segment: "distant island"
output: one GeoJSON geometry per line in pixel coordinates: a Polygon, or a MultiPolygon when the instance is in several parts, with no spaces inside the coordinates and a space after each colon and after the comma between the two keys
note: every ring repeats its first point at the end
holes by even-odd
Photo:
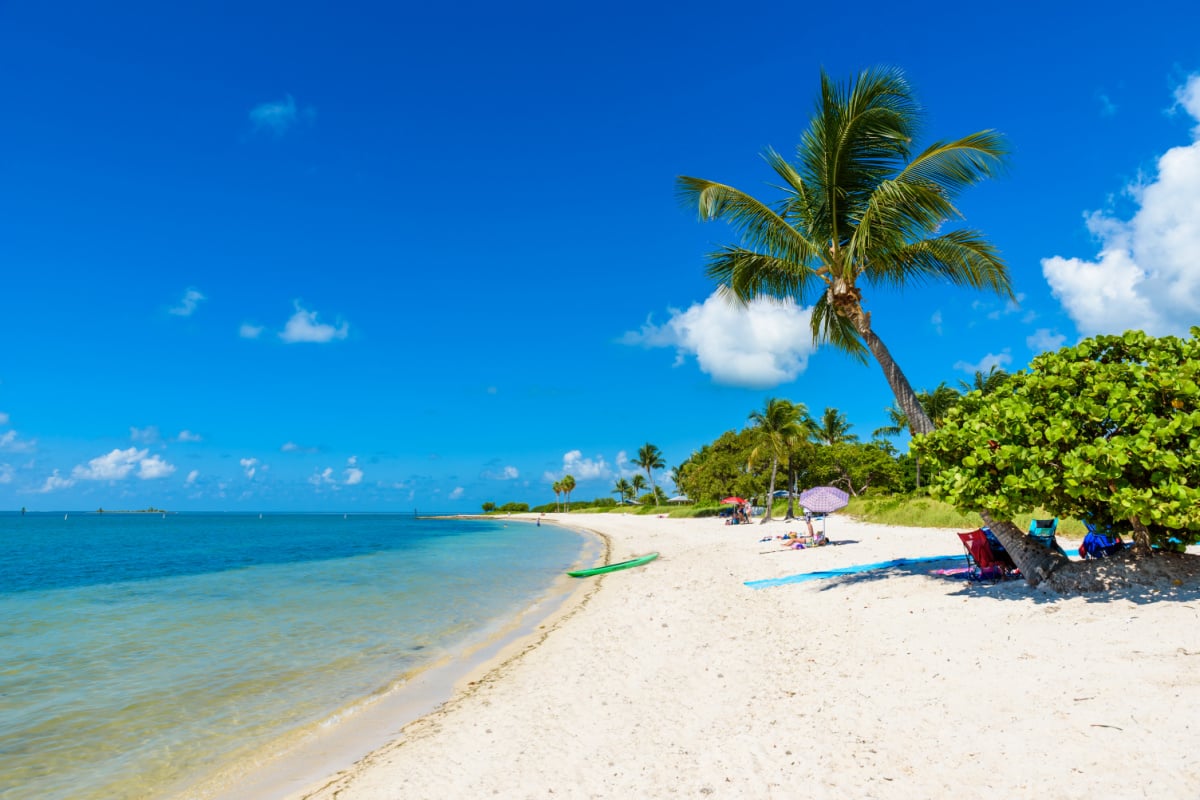
{"type": "Polygon", "coordinates": [[[160,509],[152,506],[145,509],[135,510],[106,510],[101,507],[95,513],[123,514],[154,513],[162,514],[169,513],[164,509],[160,509]]]}

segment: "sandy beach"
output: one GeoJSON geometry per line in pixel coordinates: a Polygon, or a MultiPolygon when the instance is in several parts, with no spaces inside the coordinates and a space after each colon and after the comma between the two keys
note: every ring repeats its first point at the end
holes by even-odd
{"type": "Polygon", "coordinates": [[[661,558],[640,568],[587,579],[558,616],[461,683],[449,703],[396,731],[393,742],[292,798],[311,800],[395,800],[399,798],[655,798],[659,797],[836,798],[944,797],[995,791],[1020,798],[1200,797],[1200,773],[1194,755],[1200,690],[1200,592],[1185,589],[1155,601],[1129,595],[1062,598],[1014,581],[990,586],[930,573],[944,564],[923,563],[755,590],[744,582],[894,559],[961,554],[955,531],[871,525],[834,515],[827,523],[833,546],[791,551],[759,539],[796,529],[793,524],[726,526],[716,520],[616,515],[560,515],[558,523],[599,532],[611,542],[611,562],[658,550],[661,558]]]}

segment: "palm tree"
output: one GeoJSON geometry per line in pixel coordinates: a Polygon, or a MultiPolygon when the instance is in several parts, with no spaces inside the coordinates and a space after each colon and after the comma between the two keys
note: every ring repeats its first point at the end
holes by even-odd
{"type": "Polygon", "coordinates": [[[633,490],[635,499],[638,499],[638,493],[646,489],[647,483],[640,473],[632,476],[630,483],[633,490]]]}
{"type": "Polygon", "coordinates": [[[555,481],[552,485],[552,489],[556,497],[556,512],[560,510],[559,501],[559,497],[563,490],[563,487],[561,481],[555,481]]]}
{"type": "MultiPolygon", "coordinates": [[[[648,442],[639,449],[637,458],[633,459],[632,463],[644,469],[652,487],[657,490],[651,470],[665,468],[666,464],[659,448],[648,442]]],[[[654,492],[655,506],[659,505],[657,491],[654,492]]]]}
{"type": "Polygon", "coordinates": [[[1008,377],[1008,373],[996,365],[992,365],[986,374],[979,370],[975,370],[973,383],[962,380],[958,381],[964,394],[976,390],[986,395],[996,390],[1008,377]]]}
{"type": "Polygon", "coordinates": [[[884,412],[888,414],[890,424],[876,429],[872,433],[873,437],[887,436],[888,437],[897,436],[909,430],[907,415],[895,404],[886,408],[884,412]]]}
{"type": "Polygon", "coordinates": [[[878,362],[914,433],[927,433],[934,428],[901,369],[873,329],[860,284],[900,288],[928,281],[944,281],[1013,297],[1007,270],[996,249],[975,229],[945,227],[950,219],[962,216],[951,201],[962,189],[993,175],[1006,153],[1001,135],[988,129],[951,141],[939,141],[914,154],[913,141],[921,114],[907,82],[897,69],[865,70],[850,84],[836,84],[822,71],[821,93],[814,116],[797,149],[794,164],[769,148],[764,157],[783,183],[784,198],[770,205],[728,185],[686,176],[678,178],[679,197],[705,220],[726,219],[742,237],[740,245],[728,245],[711,255],[707,271],[731,297],[743,303],[764,295],[801,301],[816,294],[811,317],[814,341],[828,342],[865,362],[868,351],[878,362]]]}
{"type": "Polygon", "coordinates": [[[621,476],[616,482],[612,491],[612,493],[617,493],[621,501],[625,500],[634,492],[633,488],[627,479],[621,476]]]}
{"type": "Polygon", "coordinates": [[[566,501],[567,511],[570,512],[570,495],[576,486],[576,480],[571,474],[565,474],[561,481],[561,487],[566,497],[566,501]]]}
{"type": "Polygon", "coordinates": [[[937,426],[941,424],[950,410],[957,405],[961,397],[960,393],[943,381],[932,391],[923,390],[918,394],[918,398],[929,419],[937,426]]]}
{"type": "Polygon", "coordinates": [[[749,415],[749,419],[757,430],[759,442],[750,453],[751,463],[762,450],[771,456],[771,473],[765,514],[759,524],[763,524],[772,519],[772,504],[774,499],[775,481],[780,460],[786,456],[791,441],[802,434],[801,419],[807,416],[807,408],[802,404],[795,404],[785,399],[771,398],[766,401],[762,411],[754,411],[749,415]]]}
{"type": "Polygon", "coordinates": [[[850,433],[851,425],[847,420],[845,414],[832,407],[827,407],[812,432],[812,438],[819,443],[830,445],[856,442],[858,439],[857,435],[850,433]]]}

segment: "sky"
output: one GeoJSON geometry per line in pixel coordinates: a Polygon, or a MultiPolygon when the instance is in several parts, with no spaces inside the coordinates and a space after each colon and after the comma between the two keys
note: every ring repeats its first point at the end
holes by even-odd
{"type": "Polygon", "coordinates": [[[1020,4],[931,11],[889,1],[815,10],[800,3],[301,3],[11,2],[0,5],[0,509],[139,509],[262,511],[475,511],[485,502],[553,502],[551,483],[569,471],[577,480],[574,500],[609,496],[642,444],[655,443],[671,468],[775,397],[843,412],[863,439],[885,424],[893,399],[879,368],[810,341],[806,304],[728,306],[704,274],[705,254],[737,240],[724,223],[702,223],[675,198],[680,174],[728,183],[766,200],[777,198],[763,150],[791,154],[812,113],[822,68],[841,81],[876,65],[902,68],[924,110],[921,145],[990,128],[1004,133],[1011,152],[1004,174],[961,195],[959,210],[1002,251],[1018,301],[937,284],[865,292],[874,327],[918,390],[956,384],[993,365],[1016,372],[1039,352],[1129,328],[1183,336],[1200,318],[1200,11],[1193,2],[1020,4]]]}

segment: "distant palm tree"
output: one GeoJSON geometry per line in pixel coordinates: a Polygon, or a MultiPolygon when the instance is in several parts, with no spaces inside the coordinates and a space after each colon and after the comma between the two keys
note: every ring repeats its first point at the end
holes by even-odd
{"type": "Polygon", "coordinates": [[[637,494],[643,491],[648,487],[646,481],[641,474],[634,474],[630,482],[631,486],[634,492],[635,499],[640,500],[637,494]]]}
{"type": "MultiPolygon", "coordinates": [[[[647,443],[639,449],[637,458],[633,459],[632,463],[645,469],[652,488],[657,489],[652,476],[652,469],[658,469],[665,468],[666,464],[659,448],[652,444],[647,443]]],[[[654,492],[655,506],[659,505],[657,491],[654,492]]]]}
{"type": "Polygon", "coordinates": [[[616,482],[612,491],[612,493],[617,493],[621,501],[627,500],[634,490],[627,478],[621,477],[616,482]]]}
{"type": "Polygon", "coordinates": [[[771,470],[766,510],[760,524],[771,520],[777,471],[780,460],[786,457],[790,443],[805,432],[800,420],[807,417],[807,408],[802,404],[795,404],[787,400],[778,398],[771,398],[766,401],[763,410],[750,413],[749,419],[754,425],[759,440],[751,452],[750,457],[751,463],[761,453],[769,454],[771,459],[771,470]]]}
{"type": "Polygon", "coordinates": [[[861,284],[898,288],[930,282],[947,282],[1013,297],[1007,269],[995,248],[976,230],[947,226],[948,221],[961,215],[952,201],[961,190],[992,175],[1007,153],[1001,136],[992,130],[981,131],[956,140],[936,142],[913,154],[920,110],[905,79],[897,69],[864,70],[849,84],[837,84],[822,72],[818,106],[791,163],[770,148],[763,156],[782,182],[783,199],[768,204],[728,185],[683,175],[676,182],[681,200],[698,210],[702,221],[725,219],[742,239],[710,255],[707,273],[732,297],[744,303],[763,295],[801,302],[816,295],[811,317],[814,341],[828,342],[865,362],[868,351],[879,364],[914,434],[928,433],[934,428],[905,375],[873,328],[870,313],[864,309],[861,284]]]}
{"type": "Polygon", "coordinates": [[[996,365],[992,365],[986,374],[977,369],[974,374],[974,379],[972,383],[962,380],[959,383],[964,394],[977,390],[985,395],[995,391],[1010,375],[1004,370],[996,365]]]}
{"type": "Polygon", "coordinates": [[[940,425],[951,408],[957,405],[961,397],[960,393],[943,381],[932,391],[923,390],[918,394],[918,398],[924,410],[935,426],[940,425]]]}
{"type": "Polygon", "coordinates": [[[828,445],[857,442],[858,436],[849,432],[852,426],[847,420],[845,414],[832,407],[827,407],[816,424],[812,437],[817,442],[828,445]]]}
{"type": "Polygon", "coordinates": [[[909,430],[909,426],[907,417],[902,410],[897,405],[893,405],[886,408],[885,411],[888,415],[891,424],[875,429],[872,433],[872,437],[888,436],[886,437],[897,436],[909,430]]]}
{"type": "Polygon", "coordinates": [[[551,485],[556,498],[556,512],[561,510],[559,502],[559,497],[563,490],[563,487],[561,481],[556,481],[551,485]]]}
{"type": "Polygon", "coordinates": [[[566,504],[568,512],[570,511],[570,495],[576,486],[576,480],[572,475],[568,474],[561,479],[561,487],[566,497],[566,504]]]}

